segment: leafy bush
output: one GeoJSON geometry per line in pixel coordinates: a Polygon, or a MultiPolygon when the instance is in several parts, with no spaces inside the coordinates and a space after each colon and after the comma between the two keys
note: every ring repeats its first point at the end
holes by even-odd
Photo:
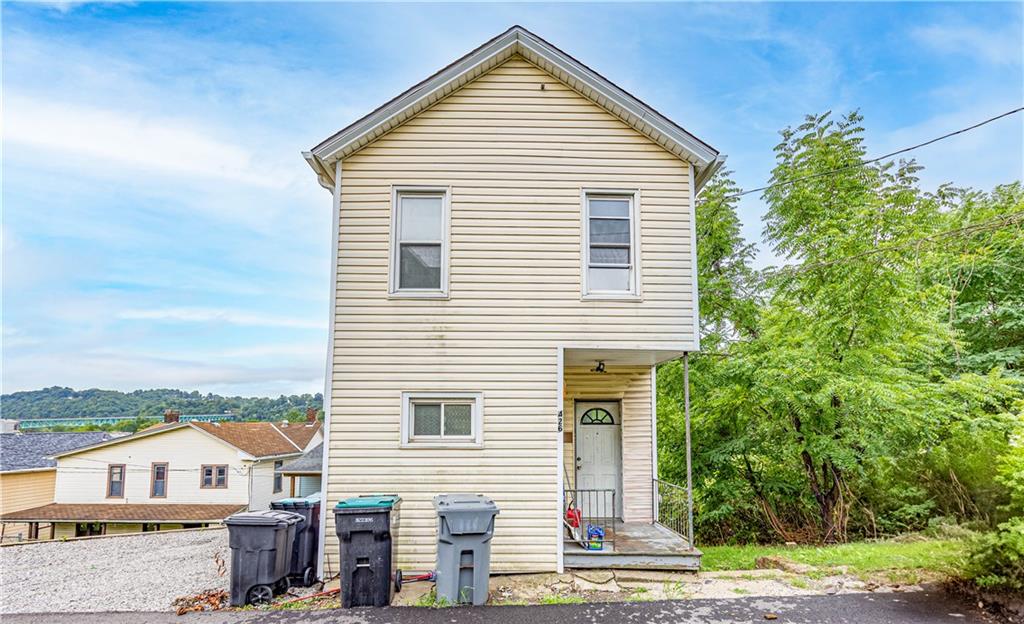
{"type": "Polygon", "coordinates": [[[1024,591],[1024,517],[1017,517],[999,525],[998,530],[982,535],[977,541],[971,554],[968,575],[977,585],[983,588],[1015,592],[1024,591]]]}

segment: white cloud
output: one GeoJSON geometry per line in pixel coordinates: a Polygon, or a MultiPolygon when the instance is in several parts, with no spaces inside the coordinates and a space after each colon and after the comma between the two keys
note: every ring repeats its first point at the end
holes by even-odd
{"type": "Polygon", "coordinates": [[[5,100],[3,138],[5,145],[16,144],[44,150],[52,160],[61,160],[70,155],[89,160],[100,159],[98,165],[105,169],[115,165],[131,170],[142,170],[188,177],[221,179],[267,188],[284,189],[291,181],[291,173],[267,168],[245,148],[213,138],[210,132],[194,121],[148,115],[143,112],[90,107],[20,94],[6,93],[5,100]]]}
{"type": "Polygon", "coordinates": [[[987,30],[962,24],[933,24],[916,28],[911,31],[912,38],[926,46],[941,53],[967,55],[995,65],[1019,65],[1022,61],[1022,38],[1019,25],[999,31],[987,30]]]}
{"type": "Polygon", "coordinates": [[[228,309],[176,307],[178,308],[131,309],[118,312],[117,317],[123,320],[140,320],[191,323],[220,323],[243,326],[274,327],[281,327],[301,329],[327,329],[326,321],[316,321],[307,319],[258,314],[228,309]]]}

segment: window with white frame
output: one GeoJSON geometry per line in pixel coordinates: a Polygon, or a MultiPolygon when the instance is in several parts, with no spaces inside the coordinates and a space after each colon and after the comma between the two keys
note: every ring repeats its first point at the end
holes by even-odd
{"type": "Polygon", "coordinates": [[[414,393],[410,392],[402,394],[402,445],[461,445],[478,446],[482,444],[482,428],[483,398],[481,393],[438,393],[430,392],[414,393]]]}
{"type": "Polygon", "coordinates": [[[397,187],[394,192],[392,225],[390,293],[406,296],[446,296],[448,277],[448,189],[420,187],[397,187]]]}
{"type": "Polygon", "coordinates": [[[584,295],[599,296],[604,295],[617,296],[638,294],[638,266],[636,214],[636,195],[632,192],[585,192],[583,204],[585,237],[584,252],[584,295]]]}

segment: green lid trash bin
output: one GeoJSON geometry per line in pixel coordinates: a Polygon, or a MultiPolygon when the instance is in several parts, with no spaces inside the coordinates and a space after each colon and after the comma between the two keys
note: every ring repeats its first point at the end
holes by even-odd
{"type": "Polygon", "coordinates": [[[292,585],[308,587],[314,584],[317,580],[316,569],[319,535],[320,504],[319,499],[313,500],[305,498],[287,498],[271,502],[271,509],[287,511],[303,516],[304,523],[295,531],[289,574],[289,579],[292,585]]]}
{"type": "Polygon", "coordinates": [[[497,505],[488,497],[477,494],[446,494],[435,496],[433,500],[438,519],[435,597],[450,604],[465,604],[482,605],[487,601],[490,570],[491,541],[494,534],[494,520],[499,511],[497,505]]]}
{"type": "Polygon", "coordinates": [[[340,553],[340,583],[342,608],[365,606],[389,606],[394,593],[397,557],[396,553],[398,538],[401,498],[396,495],[372,495],[343,499],[334,508],[336,531],[338,537],[340,553]]]}
{"type": "Polygon", "coordinates": [[[247,604],[263,604],[271,601],[274,595],[286,591],[289,586],[288,576],[291,564],[292,546],[296,529],[304,522],[302,516],[291,512],[274,510],[235,513],[223,522],[228,526],[231,554],[230,605],[243,606],[247,604]]]}

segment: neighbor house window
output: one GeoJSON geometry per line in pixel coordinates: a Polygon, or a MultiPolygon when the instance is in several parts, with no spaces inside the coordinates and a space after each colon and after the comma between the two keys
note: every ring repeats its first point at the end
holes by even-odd
{"type": "Polygon", "coordinates": [[[153,463],[151,469],[151,497],[156,498],[165,498],[167,494],[168,463],[153,463]]]}
{"type": "Polygon", "coordinates": [[[610,192],[588,191],[583,194],[584,243],[583,248],[583,296],[635,296],[639,294],[639,284],[636,213],[637,194],[633,192],[610,192]]]}
{"type": "Polygon", "coordinates": [[[124,498],[125,469],[125,465],[121,464],[114,464],[108,466],[108,479],[107,498],[124,498]]]}
{"type": "Polygon", "coordinates": [[[403,445],[448,446],[478,446],[482,444],[482,431],[483,397],[481,393],[402,393],[402,441],[403,445]]]}
{"type": "Polygon", "coordinates": [[[282,460],[278,460],[274,462],[274,466],[273,493],[280,493],[283,489],[283,475],[279,472],[283,466],[284,462],[282,460]]]}
{"type": "Polygon", "coordinates": [[[227,465],[203,465],[201,469],[201,488],[227,488],[227,477],[228,469],[227,465]]]}
{"type": "Polygon", "coordinates": [[[447,296],[448,286],[448,189],[424,187],[396,187],[393,197],[390,292],[400,296],[439,297],[447,296]]]}

